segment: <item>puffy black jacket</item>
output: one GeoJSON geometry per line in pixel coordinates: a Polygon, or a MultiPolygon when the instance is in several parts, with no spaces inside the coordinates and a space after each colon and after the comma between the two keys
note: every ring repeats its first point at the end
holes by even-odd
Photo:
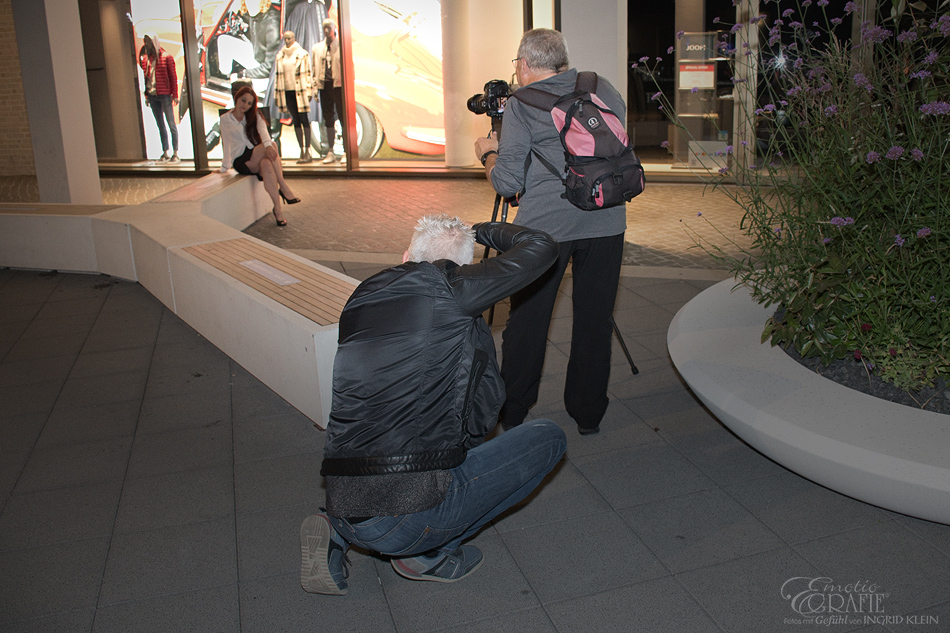
{"type": "Polygon", "coordinates": [[[481,314],[492,305],[538,278],[557,259],[558,244],[545,233],[506,223],[475,224],[476,241],[503,253],[476,264],[460,266],[450,261],[410,262],[383,271],[362,283],[347,302],[340,320],[339,345],[334,365],[332,404],[321,474],[325,476],[358,476],[418,472],[453,468],[464,461],[467,450],[479,444],[494,425],[504,398],[504,387],[499,374],[492,335],[481,314]]]}

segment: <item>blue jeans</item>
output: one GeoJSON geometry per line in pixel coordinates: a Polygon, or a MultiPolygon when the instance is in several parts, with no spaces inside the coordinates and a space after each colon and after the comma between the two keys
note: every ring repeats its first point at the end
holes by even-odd
{"type": "Polygon", "coordinates": [[[473,536],[486,524],[532,492],[561,459],[566,449],[566,439],[563,431],[553,421],[540,419],[530,421],[512,429],[468,452],[465,462],[451,470],[453,480],[444,500],[432,509],[406,515],[377,517],[353,525],[344,519],[330,517],[331,523],[338,533],[350,543],[384,554],[399,557],[415,556],[436,549],[452,554],[464,540],[473,536]]]}
{"type": "Polygon", "coordinates": [[[178,149],[178,132],[176,119],[171,95],[150,95],[146,98],[153,113],[159,130],[163,153],[167,152],[169,146],[165,123],[166,121],[171,134],[173,151],[177,153],[178,149]]]}

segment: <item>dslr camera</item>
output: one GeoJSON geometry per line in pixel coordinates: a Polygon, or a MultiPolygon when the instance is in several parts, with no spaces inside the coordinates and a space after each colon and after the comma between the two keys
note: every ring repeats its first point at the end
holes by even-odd
{"type": "Polygon", "coordinates": [[[471,97],[467,102],[467,106],[470,111],[476,114],[486,114],[493,119],[500,119],[503,115],[506,103],[510,94],[509,84],[503,80],[492,80],[485,84],[483,94],[477,94],[471,97]]]}

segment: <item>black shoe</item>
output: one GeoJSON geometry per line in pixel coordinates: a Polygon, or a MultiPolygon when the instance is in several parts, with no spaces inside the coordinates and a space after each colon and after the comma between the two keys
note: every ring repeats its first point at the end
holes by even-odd
{"type": "Polygon", "coordinates": [[[579,434],[583,436],[599,434],[599,426],[595,427],[580,427],[579,425],[578,430],[579,434]]]}
{"type": "Polygon", "coordinates": [[[279,188],[279,194],[280,196],[286,204],[295,204],[300,202],[301,201],[299,197],[296,197],[292,199],[288,199],[279,188]]]}
{"type": "Polygon", "coordinates": [[[272,209],[272,214],[273,212],[276,221],[276,225],[280,227],[286,226],[287,224],[286,220],[283,220],[277,219],[276,214],[276,209],[272,209]]]}

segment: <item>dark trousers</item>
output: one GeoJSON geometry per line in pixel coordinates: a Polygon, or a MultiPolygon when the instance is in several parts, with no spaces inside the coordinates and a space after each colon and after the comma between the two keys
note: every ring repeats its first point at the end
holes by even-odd
{"type": "Polygon", "coordinates": [[[503,360],[501,372],[506,388],[506,400],[498,420],[506,429],[520,424],[537,400],[550,321],[559,286],[569,261],[573,259],[573,322],[570,355],[564,391],[565,408],[580,428],[597,428],[608,406],[607,387],[610,371],[612,325],[611,321],[623,252],[623,233],[616,236],[561,242],[558,260],[540,278],[511,297],[511,313],[503,334],[503,360]]]}
{"type": "Polygon", "coordinates": [[[332,83],[329,87],[324,87],[319,90],[319,95],[324,125],[327,129],[328,141],[331,150],[332,150],[335,135],[334,126],[336,120],[340,120],[343,129],[344,139],[346,134],[345,125],[342,120],[343,112],[343,91],[342,87],[332,87],[332,83]]]}
{"type": "Polygon", "coordinates": [[[311,139],[311,133],[308,113],[304,112],[299,112],[296,97],[296,91],[285,91],[285,99],[287,106],[287,110],[291,117],[298,142],[303,153],[309,151],[311,139]]]}

